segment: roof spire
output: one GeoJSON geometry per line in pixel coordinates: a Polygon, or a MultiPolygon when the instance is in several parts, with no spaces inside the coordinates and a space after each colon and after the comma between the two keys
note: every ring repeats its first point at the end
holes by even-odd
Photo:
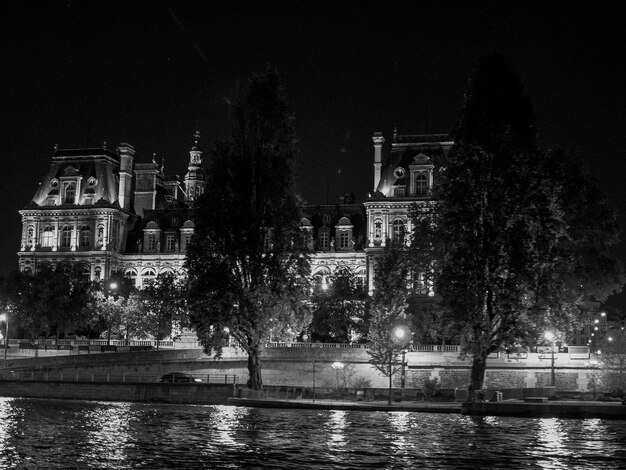
{"type": "Polygon", "coordinates": [[[194,139],[194,144],[192,148],[192,150],[199,150],[198,144],[199,142],[200,136],[201,136],[199,131],[200,130],[196,129],[193,135],[194,139]]]}

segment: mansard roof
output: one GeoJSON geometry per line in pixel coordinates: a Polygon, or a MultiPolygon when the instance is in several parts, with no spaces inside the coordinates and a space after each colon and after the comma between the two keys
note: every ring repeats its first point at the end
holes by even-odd
{"type": "Polygon", "coordinates": [[[422,135],[395,135],[393,138],[390,152],[382,158],[381,176],[376,191],[386,194],[393,185],[400,185],[408,183],[407,177],[410,171],[410,164],[432,164],[437,168],[445,165],[448,152],[453,143],[448,135],[444,134],[422,135]],[[404,171],[395,171],[401,167],[404,171]],[[417,156],[420,161],[415,161],[417,156]]]}
{"type": "Polygon", "coordinates": [[[119,182],[117,173],[119,169],[119,156],[106,148],[89,149],[56,149],[52,157],[52,162],[47,173],[42,180],[32,200],[35,204],[42,205],[48,196],[58,194],[58,180],[70,178],[76,178],[81,180],[79,199],[88,192],[93,198],[92,204],[96,202],[114,204],[118,199],[119,182]],[[95,178],[95,184],[90,186],[88,182],[90,177],[95,178]]]}
{"type": "Polygon", "coordinates": [[[365,245],[367,228],[365,210],[363,204],[338,204],[336,205],[308,205],[304,207],[303,212],[304,218],[301,222],[305,220],[309,222],[313,227],[313,237],[317,236],[318,231],[323,230],[330,230],[331,235],[335,235],[335,230],[337,226],[343,226],[352,225],[353,235],[356,250],[362,250],[365,245]]]}

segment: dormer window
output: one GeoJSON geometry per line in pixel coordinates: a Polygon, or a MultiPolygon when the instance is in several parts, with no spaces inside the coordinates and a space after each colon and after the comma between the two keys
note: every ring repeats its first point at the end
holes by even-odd
{"type": "Polygon", "coordinates": [[[336,246],[338,250],[347,251],[353,249],[353,225],[349,218],[345,217],[341,217],[337,223],[335,228],[336,232],[336,246]]]}
{"type": "Polygon", "coordinates": [[[419,197],[423,197],[428,196],[433,183],[433,171],[434,167],[430,160],[430,158],[421,153],[414,157],[412,164],[409,167],[411,174],[410,185],[411,183],[411,195],[419,197]]]}
{"type": "Polygon", "coordinates": [[[64,204],[74,204],[75,202],[76,188],[76,183],[72,182],[68,183],[67,183],[64,189],[64,193],[63,200],[64,204]]]}
{"type": "Polygon", "coordinates": [[[319,229],[318,238],[318,249],[322,251],[328,251],[330,248],[330,229],[326,226],[324,226],[319,229]]]}
{"type": "Polygon", "coordinates": [[[339,235],[339,248],[343,250],[345,250],[349,249],[349,234],[346,232],[341,232],[339,235]]]}
{"type": "Polygon", "coordinates": [[[423,173],[417,173],[415,177],[415,192],[416,196],[424,196],[428,194],[429,186],[428,182],[428,178],[426,174],[422,172],[423,173]]]}
{"type": "Polygon", "coordinates": [[[393,196],[396,197],[405,197],[406,195],[406,187],[405,185],[402,185],[398,186],[393,186],[393,196]]]}

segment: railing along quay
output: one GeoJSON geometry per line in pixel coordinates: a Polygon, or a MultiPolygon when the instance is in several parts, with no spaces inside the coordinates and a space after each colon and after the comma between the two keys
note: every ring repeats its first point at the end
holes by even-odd
{"type": "MultiPolygon", "coordinates": [[[[116,348],[114,350],[119,350],[126,347],[132,348],[163,349],[174,349],[174,341],[170,340],[127,340],[85,339],[59,339],[59,340],[47,338],[29,339],[19,339],[9,339],[9,347],[13,347],[21,349],[41,349],[52,350],[57,349],[82,350],[86,351],[98,348],[116,348]]],[[[0,340],[0,347],[4,347],[4,340],[0,340]]]]}
{"type": "Polygon", "coordinates": [[[170,374],[158,375],[146,375],[123,373],[125,374],[89,374],[69,372],[57,372],[18,370],[1,370],[0,377],[4,380],[42,381],[85,382],[92,382],[107,383],[111,382],[136,383],[164,383],[229,384],[238,384],[237,375],[227,374],[187,374],[170,379],[165,379],[170,374]]]}

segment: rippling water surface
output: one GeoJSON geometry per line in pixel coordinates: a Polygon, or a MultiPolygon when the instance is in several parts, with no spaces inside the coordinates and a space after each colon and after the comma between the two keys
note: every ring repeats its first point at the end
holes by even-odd
{"type": "Polygon", "coordinates": [[[192,468],[221,469],[255,468],[332,469],[466,468],[495,469],[533,468],[542,469],[626,469],[626,421],[497,418],[477,418],[457,415],[399,412],[371,412],[257,409],[226,406],[198,406],[0,398],[0,468],[31,469],[47,468],[79,469],[192,468]]]}

